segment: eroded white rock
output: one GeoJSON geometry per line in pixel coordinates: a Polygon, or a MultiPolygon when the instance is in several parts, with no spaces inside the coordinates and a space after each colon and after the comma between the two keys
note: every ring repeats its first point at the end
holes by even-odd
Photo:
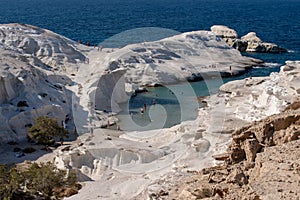
{"type": "Polygon", "coordinates": [[[234,39],[238,38],[238,35],[236,31],[226,26],[222,25],[215,25],[210,28],[212,32],[216,34],[218,36],[224,38],[236,38],[234,39]]]}

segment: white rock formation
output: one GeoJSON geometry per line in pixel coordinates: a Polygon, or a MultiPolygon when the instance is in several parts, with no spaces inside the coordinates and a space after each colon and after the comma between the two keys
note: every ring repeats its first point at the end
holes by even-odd
{"type": "Polygon", "coordinates": [[[276,44],[263,42],[259,37],[258,38],[255,32],[251,32],[246,35],[242,37],[241,36],[241,41],[245,42],[247,43],[247,47],[246,51],[251,52],[267,52],[274,53],[282,52],[286,51],[282,48],[277,46],[276,44]]]}
{"type": "Polygon", "coordinates": [[[222,40],[211,32],[207,31],[197,31],[193,32],[190,32],[163,39],[159,41],[129,45],[121,49],[115,51],[108,56],[104,65],[108,65],[108,69],[112,71],[119,68],[128,70],[125,75],[126,82],[141,85],[169,84],[187,80],[191,81],[200,79],[209,76],[223,76],[230,75],[229,66],[232,66],[233,74],[241,73],[248,67],[261,63],[261,61],[252,58],[244,57],[236,50],[231,48],[222,40]]]}
{"type": "Polygon", "coordinates": [[[267,116],[280,113],[282,111],[290,104],[294,97],[299,96],[300,74],[300,61],[287,61],[285,66],[282,66],[280,73],[272,73],[269,77],[257,78],[248,78],[244,80],[230,82],[220,87],[220,90],[227,93],[231,93],[230,97],[229,97],[231,101],[226,105],[235,107],[234,113],[236,117],[249,122],[253,121],[257,121],[267,116]],[[235,94],[239,93],[239,95],[235,94]]]}
{"type": "Polygon", "coordinates": [[[0,104],[11,101],[11,100],[17,96],[17,94],[18,90],[22,90],[20,82],[15,76],[7,71],[1,71],[0,82],[0,104]]]}
{"type": "Polygon", "coordinates": [[[222,25],[215,25],[211,27],[211,31],[214,33],[218,36],[222,38],[234,38],[234,39],[238,38],[238,35],[236,31],[226,26],[222,25]]]}
{"type": "Polygon", "coordinates": [[[263,41],[259,38],[257,36],[255,32],[250,32],[246,35],[241,37],[241,40],[249,42],[254,42],[259,43],[263,41]]]}
{"type": "Polygon", "coordinates": [[[85,56],[79,51],[78,51],[76,42],[59,35],[48,30],[42,29],[31,25],[19,24],[7,24],[3,25],[0,25],[0,46],[2,49],[9,50],[21,55],[34,57],[33,64],[39,66],[46,68],[53,68],[52,70],[68,72],[70,74],[75,72],[73,64],[79,63],[85,61],[85,56]]]}
{"type": "MultiPolygon", "coordinates": [[[[73,91],[78,93],[79,98],[78,103],[83,108],[87,108],[91,100],[96,109],[108,111],[119,112],[120,108],[117,104],[121,102],[127,101],[134,90],[143,85],[170,84],[188,80],[196,80],[204,77],[215,76],[219,77],[234,74],[243,73],[247,67],[261,63],[261,61],[251,58],[244,57],[237,51],[228,47],[223,41],[210,32],[206,31],[185,33],[158,41],[152,42],[146,42],[139,44],[132,44],[120,49],[103,49],[103,51],[91,51],[88,55],[90,63],[81,67],[76,79],[76,81],[80,87],[80,92],[73,88],[73,91]],[[230,65],[233,71],[230,71],[230,65]]],[[[106,120],[102,120],[98,124],[103,127],[106,123],[106,120]]],[[[85,110],[85,114],[83,118],[87,118],[89,113],[85,110]]],[[[83,116],[83,113],[79,110],[78,115],[83,116]]],[[[82,120],[79,124],[85,124],[82,120]]],[[[79,123],[79,118],[76,123],[79,123]]]]}
{"type": "MultiPolygon", "coordinates": [[[[68,39],[58,35],[50,31],[29,25],[15,24],[7,24],[5,25],[0,25],[0,108],[1,128],[0,143],[10,141],[25,140],[27,133],[27,129],[32,125],[34,120],[37,116],[46,115],[56,117],[60,123],[68,114],[71,119],[71,92],[65,86],[74,84],[71,78],[70,74],[76,73],[79,64],[85,62],[85,57],[78,49],[80,46],[68,39]]],[[[68,127],[74,127],[71,120],[68,127]]]]}
{"type": "MultiPolygon", "coordinates": [[[[98,116],[93,108],[100,110],[119,112],[118,103],[126,101],[132,91],[142,85],[168,84],[189,80],[197,80],[204,77],[215,76],[223,76],[241,73],[248,67],[262,62],[252,58],[244,57],[237,51],[227,46],[225,42],[217,37],[213,33],[206,31],[201,31],[185,33],[158,41],[129,45],[121,49],[115,49],[109,52],[105,49],[100,52],[91,47],[86,47],[50,31],[29,25],[17,24],[8,24],[0,26],[0,43],[1,65],[0,90],[1,116],[5,122],[1,125],[2,129],[1,141],[24,139],[28,128],[33,124],[33,119],[39,115],[48,115],[57,117],[59,121],[63,120],[67,115],[70,120],[69,128],[73,129],[75,122],[79,133],[87,131],[88,120],[93,114],[97,126],[104,126],[107,122],[107,115],[102,112],[98,116]],[[19,119],[23,123],[16,123],[19,119]],[[233,68],[229,72],[229,66],[233,68]]],[[[116,121],[112,118],[110,122],[116,121]]]]}
{"type": "Polygon", "coordinates": [[[244,36],[242,36],[240,40],[238,37],[236,31],[226,26],[220,25],[215,25],[211,27],[212,32],[216,34],[219,37],[223,38],[226,43],[230,46],[242,52],[246,51],[249,52],[259,52],[276,53],[280,53],[287,52],[287,50],[273,43],[270,43],[264,42],[257,36],[255,32],[250,32],[244,36]]]}
{"type": "Polygon", "coordinates": [[[45,115],[54,116],[61,120],[65,119],[65,115],[70,114],[70,103],[68,99],[69,92],[64,89],[64,84],[71,84],[72,82],[68,77],[52,73],[50,74],[45,70],[29,64],[29,63],[32,58],[25,58],[29,62],[25,62],[21,59],[25,59],[22,55],[0,49],[0,53],[1,59],[0,63],[1,67],[0,71],[1,75],[0,80],[0,103],[1,101],[0,113],[2,120],[1,127],[0,142],[4,142],[14,140],[25,139],[27,134],[27,130],[33,123],[34,118],[40,115],[45,115]]]}

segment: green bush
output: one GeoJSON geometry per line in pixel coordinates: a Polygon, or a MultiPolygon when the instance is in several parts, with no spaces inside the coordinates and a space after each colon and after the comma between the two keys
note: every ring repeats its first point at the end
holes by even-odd
{"type": "Polygon", "coordinates": [[[11,167],[10,169],[4,165],[0,165],[0,199],[18,199],[22,196],[28,196],[32,198],[35,196],[41,196],[46,199],[50,199],[52,197],[60,198],[64,196],[64,193],[57,193],[57,191],[68,190],[72,190],[72,194],[76,194],[80,187],[78,186],[76,174],[72,170],[67,174],[66,170],[61,170],[56,167],[53,163],[49,162],[45,163],[40,163],[42,164],[33,163],[28,166],[24,168],[11,167]]]}
{"type": "Polygon", "coordinates": [[[24,180],[23,175],[14,167],[10,169],[5,165],[0,165],[0,199],[7,199],[7,200],[11,199],[13,194],[19,190],[20,185],[24,180]]]}
{"type": "Polygon", "coordinates": [[[54,143],[55,142],[55,138],[57,137],[61,138],[68,137],[68,130],[59,125],[56,118],[51,118],[47,116],[40,116],[35,119],[35,124],[31,127],[28,130],[28,137],[32,140],[39,144],[50,145],[54,143]]]}
{"type": "Polygon", "coordinates": [[[40,192],[41,193],[45,196],[52,196],[53,190],[53,189],[57,187],[61,187],[66,184],[66,180],[65,179],[66,175],[66,171],[57,169],[54,164],[53,164],[49,162],[38,165],[40,164],[33,163],[24,174],[26,178],[25,178],[27,182],[27,187],[31,192],[36,193],[40,192]]]}

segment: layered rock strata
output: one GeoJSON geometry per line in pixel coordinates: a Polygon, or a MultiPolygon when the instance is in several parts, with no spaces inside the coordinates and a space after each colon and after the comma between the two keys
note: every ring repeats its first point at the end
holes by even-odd
{"type": "Polygon", "coordinates": [[[216,159],[225,160],[225,164],[210,168],[203,169],[202,171],[193,175],[185,180],[181,187],[174,188],[169,198],[176,196],[176,199],[278,199],[296,199],[300,197],[299,183],[300,179],[299,168],[300,164],[299,160],[300,118],[299,98],[293,103],[283,112],[260,121],[244,127],[234,132],[232,142],[226,154],[214,156],[216,159]]]}

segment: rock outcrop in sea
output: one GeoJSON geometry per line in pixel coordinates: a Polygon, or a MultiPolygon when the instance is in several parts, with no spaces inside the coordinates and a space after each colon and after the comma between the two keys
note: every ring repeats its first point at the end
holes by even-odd
{"type": "Polygon", "coordinates": [[[230,46],[242,52],[249,52],[270,53],[283,53],[288,51],[286,49],[275,44],[274,43],[264,42],[258,37],[257,36],[255,32],[249,32],[247,35],[243,36],[239,39],[236,31],[226,26],[220,25],[215,25],[211,27],[211,31],[217,35],[218,36],[224,39],[225,42],[230,46]]]}

